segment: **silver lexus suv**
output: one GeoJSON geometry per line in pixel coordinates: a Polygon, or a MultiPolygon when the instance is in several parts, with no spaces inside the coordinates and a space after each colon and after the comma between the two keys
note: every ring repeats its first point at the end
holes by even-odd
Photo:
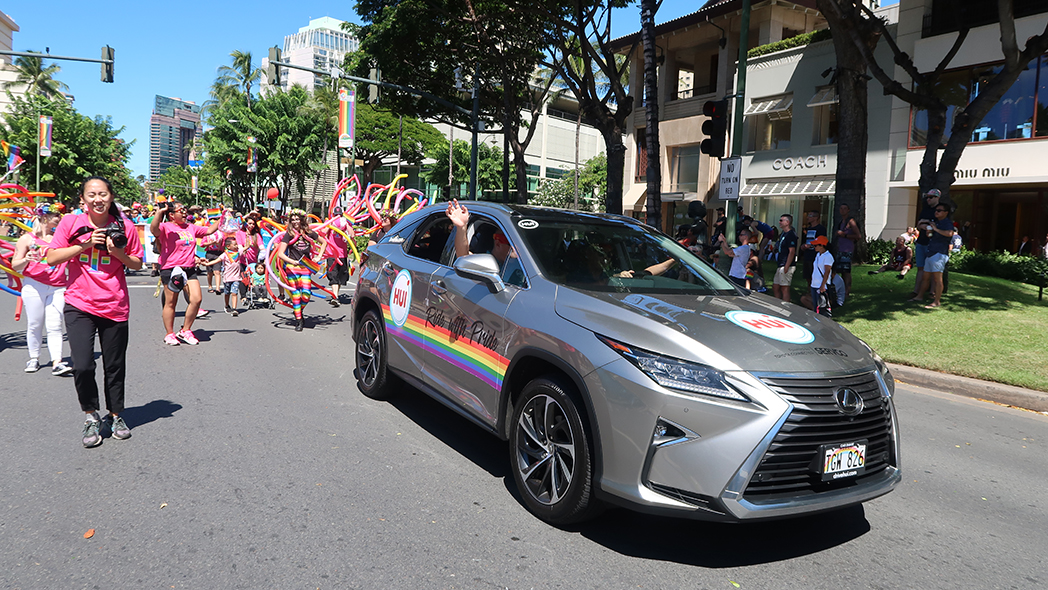
{"type": "Polygon", "coordinates": [[[666,235],[628,217],[468,201],[468,222],[455,225],[443,206],[431,206],[404,217],[369,253],[358,279],[353,311],[358,387],[367,397],[382,399],[411,385],[508,443],[511,472],[528,510],[548,523],[563,525],[593,517],[608,502],[647,512],[718,521],[744,521],[804,515],[860,503],[890,492],[900,482],[900,444],[893,400],[894,380],[883,362],[865,343],[831,320],[780,300],[743,290],[666,235]]]}

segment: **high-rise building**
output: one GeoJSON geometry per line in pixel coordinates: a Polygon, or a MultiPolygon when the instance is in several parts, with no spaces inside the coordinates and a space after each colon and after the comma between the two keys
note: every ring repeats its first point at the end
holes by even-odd
{"type": "MultiPolygon", "coordinates": [[[[359,44],[355,36],[341,29],[343,21],[330,17],[323,17],[309,21],[308,25],[299,29],[299,32],[285,37],[282,50],[282,61],[305,67],[327,71],[333,66],[341,66],[346,54],[357,51],[359,44]]],[[[284,90],[296,84],[310,89],[330,83],[330,78],[305,71],[288,68],[283,68],[281,72],[281,85],[284,90]]],[[[264,73],[268,64],[268,58],[264,58],[262,67],[264,73]]],[[[263,79],[263,87],[269,87],[268,81],[263,79]]]]}
{"type": "Polygon", "coordinates": [[[150,119],[150,156],[149,171],[151,180],[158,179],[170,166],[186,166],[189,160],[189,151],[195,139],[199,138],[202,133],[200,106],[193,102],[157,95],[153,112],[150,119]]]}

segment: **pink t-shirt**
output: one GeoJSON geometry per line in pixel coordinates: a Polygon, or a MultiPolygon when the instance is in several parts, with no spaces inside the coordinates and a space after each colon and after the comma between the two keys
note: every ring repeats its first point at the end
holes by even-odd
{"type": "Polygon", "coordinates": [[[238,245],[246,248],[241,255],[245,264],[250,264],[257,262],[262,244],[261,234],[259,233],[252,235],[242,230],[238,230],[234,235],[238,245]]]}
{"type": "MultiPolygon", "coordinates": [[[[337,231],[329,229],[326,236],[328,240],[326,249],[324,255],[325,258],[343,258],[347,256],[348,252],[348,245],[344,237],[337,231]]],[[[343,232],[348,232],[348,224],[344,218],[340,218],[331,223],[329,227],[334,227],[343,232]]]]}
{"type": "Polygon", "coordinates": [[[66,286],[68,282],[67,271],[67,262],[54,266],[47,265],[45,258],[47,250],[52,247],[53,244],[33,235],[34,244],[29,247],[39,249],[41,256],[41,262],[30,261],[22,271],[23,275],[45,285],[60,287],[66,286]]]}
{"type": "Polygon", "coordinates": [[[159,264],[161,269],[169,269],[178,266],[185,268],[193,266],[195,262],[196,238],[207,235],[208,228],[186,223],[181,225],[174,222],[164,222],[159,225],[160,235],[157,239],[161,242],[161,253],[159,257],[159,264]]]}
{"type": "Polygon", "coordinates": [[[240,258],[235,252],[231,253],[227,251],[221,255],[222,275],[222,282],[224,283],[241,281],[242,277],[240,258]]]}
{"type": "MultiPolygon", "coordinates": [[[[129,316],[129,297],[123,264],[107,252],[94,248],[90,248],[67,262],[69,281],[64,302],[86,313],[116,321],[127,321],[129,316]]],[[[75,238],[71,238],[81,227],[93,228],[87,214],[65,215],[56,229],[50,246],[55,249],[67,247],[90,239],[87,234],[75,238]]],[[[144,254],[137,230],[130,220],[122,217],[128,243],[124,251],[130,256],[141,258],[144,254]]]]}

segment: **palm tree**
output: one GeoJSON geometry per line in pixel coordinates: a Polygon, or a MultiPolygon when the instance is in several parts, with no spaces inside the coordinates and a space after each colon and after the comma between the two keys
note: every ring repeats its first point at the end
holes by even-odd
{"type": "Polygon", "coordinates": [[[68,86],[53,77],[61,70],[60,66],[53,64],[44,67],[42,57],[20,56],[15,59],[13,65],[17,72],[17,78],[13,81],[5,82],[2,87],[6,90],[19,85],[25,85],[27,95],[34,94],[41,95],[49,99],[62,96],[63,92],[68,90],[68,86]]]}
{"type": "Polygon", "coordinates": [[[218,76],[212,90],[212,96],[217,100],[224,98],[222,88],[235,88],[246,96],[248,108],[251,104],[251,89],[261,78],[261,68],[252,67],[252,53],[235,50],[229,55],[232,59],[232,66],[222,66],[218,68],[218,76]]]}

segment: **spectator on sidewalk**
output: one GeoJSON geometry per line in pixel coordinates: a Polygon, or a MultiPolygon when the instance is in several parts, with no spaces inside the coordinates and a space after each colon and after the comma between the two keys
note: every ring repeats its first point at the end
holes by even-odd
{"type": "Polygon", "coordinates": [[[1030,240],[1029,235],[1024,235],[1021,240],[1016,253],[1020,256],[1029,256],[1033,254],[1033,244],[1030,240]]]}
{"type": "Polygon", "coordinates": [[[828,250],[829,241],[825,235],[814,238],[811,244],[815,254],[812,277],[809,284],[810,288],[810,309],[822,315],[832,318],[832,305],[827,290],[832,278],[832,271],[834,259],[828,250]]]}
{"type": "Polygon", "coordinates": [[[901,280],[903,279],[912,266],[913,256],[912,252],[905,240],[904,236],[899,236],[896,240],[895,247],[890,254],[888,263],[873,271],[869,271],[868,274],[875,275],[887,271],[895,271],[900,273],[896,277],[901,280]]]}
{"type": "Polygon", "coordinates": [[[723,254],[731,258],[731,266],[728,274],[730,279],[738,285],[745,288],[747,287],[746,274],[746,267],[749,261],[750,255],[750,230],[744,229],[739,232],[739,237],[740,245],[733,249],[729,247],[724,235],[721,235],[721,246],[723,254]]]}
{"type": "Polygon", "coordinates": [[[845,288],[845,296],[850,295],[852,280],[851,274],[852,258],[854,254],[856,241],[861,240],[862,235],[856,222],[850,215],[850,206],[843,203],[839,207],[841,221],[835,233],[836,246],[835,273],[842,278],[845,288]]]}
{"type": "Polygon", "coordinates": [[[789,214],[783,214],[779,219],[780,234],[775,246],[777,267],[773,282],[773,296],[787,302],[791,301],[791,287],[795,266],[798,241],[798,237],[792,226],[793,216],[789,214]]]}
{"type": "Polygon", "coordinates": [[[953,225],[949,217],[949,206],[940,203],[934,210],[935,219],[934,224],[927,225],[927,232],[931,235],[927,248],[923,280],[916,296],[909,301],[918,302],[923,302],[924,294],[931,288],[933,300],[926,308],[935,309],[941,307],[941,297],[944,291],[943,272],[949,259],[949,247],[953,232],[953,225]]]}
{"type": "MultiPolygon", "coordinates": [[[[911,299],[916,298],[918,290],[923,282],[923,275],[927,252],[927,247],[931,238],[930,228],[935,222],[935,216],[934,211],[942,200],[941,192],[937,189],[933,188],[927,191],[923,197],[924,202],[920,211],[916,227],[916,237],[914,249],[914,265],[917,270],[915,280],[914,290],[911,294],[911,299]]],[[[949,208],[950,203],[942,203],[949,208]]]]}
{"type": "Polygon", "coordinates": [[[814,262],[817,252],[812,242],[818,237],[827,235],[826,227],[820,223],[821,213],[817,210],[813,210],[806,213],[807,223],[803,230],[803,241],[799,249],[802,254],[804,262],[804,270],[805,284],[809,284],[811,280],[814,266],[814,262]]]}

